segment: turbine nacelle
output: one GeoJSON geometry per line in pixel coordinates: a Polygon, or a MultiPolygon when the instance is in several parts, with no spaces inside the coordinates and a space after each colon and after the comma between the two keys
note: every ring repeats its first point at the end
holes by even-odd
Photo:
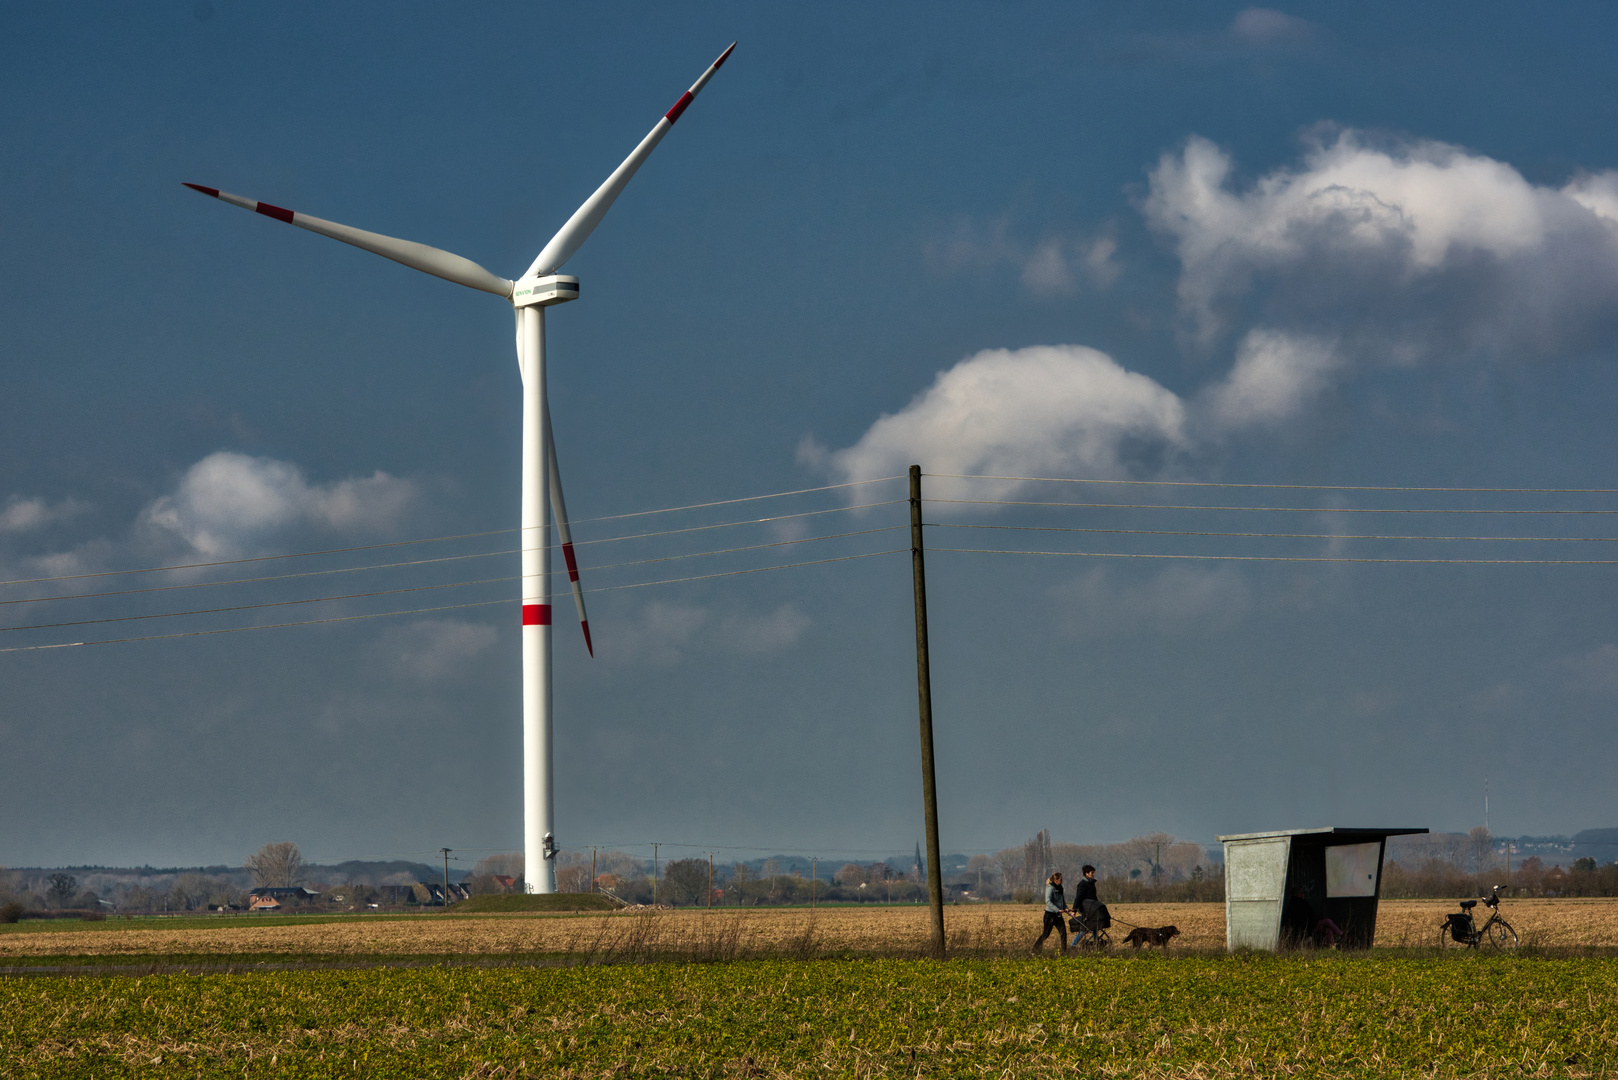
{"type": "Polygon", "coordinates": [[[579,298],[579,279],[573,276],[552,274],[543,276],[525,276],[516,282],[512,295],[513,307],[520,308],[534,306],[552,306],[579,298]]]}

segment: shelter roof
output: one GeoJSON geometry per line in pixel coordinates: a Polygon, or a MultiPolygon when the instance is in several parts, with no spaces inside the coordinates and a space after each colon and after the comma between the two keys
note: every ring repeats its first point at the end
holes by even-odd
{"type": "Polygon", "coordinates": [[[1370,841],[1397,835],[1425,834],[1430,831],[1426,828],[1368,828],[1346,827],[1317,827],[1285,830],[1276,830],[1239,834],[1222,835],[1216,838],[1222,842],[1311,835],[1329,836],[1370,841]]]}

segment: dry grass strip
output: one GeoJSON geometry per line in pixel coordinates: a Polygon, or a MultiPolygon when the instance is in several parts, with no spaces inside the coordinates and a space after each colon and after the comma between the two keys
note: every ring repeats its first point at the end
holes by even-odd
{"type": "MultiPolygon", "coordinates": [[[[137,920],[119,928],[0,932],[0,959],[88,956],[216,956],[225,959],[255,955],[315,957],[406,956],[493,958],[544,955],[622,960],[672,954],[692,959],[845,954],[904,955],[925,952],[930,927],[925,906],[851,908],[686,910],[598,915],[482,915],[428,914],[406,919],[356,918],[311,924],[258,925],[249,917],[220,917],[217,926],[166,928],[159,922],[137,920]]],[[[1527,946],[1566,948],[1618,946],[1618,899],[1507,901],[1503,909],[1527,946]]],[[[1040,929],[1039,909],[1027,905],[987,904],[947,908],[946,920],[952,951],[993,956],[1025,950],[1040,929]]],[[[1181,932],[1172,949],[1220,949],[1225,941],[1223,904],[1114,904],[1117,923],[1156,926],[1174,924],[1181,932]]],[[[1375,940],[1378,946],[1411,947],[1436,945],[1438,926],[1454,901],[1383,901],[1375,940]]]]}

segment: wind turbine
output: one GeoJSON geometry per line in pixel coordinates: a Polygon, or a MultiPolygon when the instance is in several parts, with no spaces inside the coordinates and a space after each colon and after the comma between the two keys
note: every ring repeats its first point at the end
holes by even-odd
{"type": "Polygon", "coordinates": [[[446,280],[508,299],[515,309],[517,354],[523,389],[521,528],[521,588],[525,882],[529,892],[555,892],[554,796],[552,754],[552,658],[549,549],[550,543],[550,506],[554,506],[559,537],[587,648],[593,650],[563,498],[546,393],[544,308],[579,298],[578,278],[556,273],[593,232],[622,190],[736,46],[733,42],[650,131],[633,151],[551,238],[524,274],[515,282],[499,277],[470,260],[436,248],[342,225],[193,183],[184,186],[239,207],[336,239],[446,280]]]}

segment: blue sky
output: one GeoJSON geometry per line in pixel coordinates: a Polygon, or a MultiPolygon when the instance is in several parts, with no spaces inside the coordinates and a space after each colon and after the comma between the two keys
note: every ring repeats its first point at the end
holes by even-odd
{"type": "Polygon", "coordinates": [[[454,251],[512,277],[727,43],[738,48],[568,267],[584,293],[549,318],[551,404],[592,607],[594,661],[562,618],[557,633],[558,836],[564,848],[671,841],[738,852],[905,853],[920,833],[908,564],[901,554],[659,586],[650,582],[889,550],[906,542],[894,531],[663,563],[646,560],[903,525],[895,482],[647,516],[649,511],[860,481],[903,472],[1173,482],[1169,487],[929,480],[929,521],[1015,529],[932,529],[934,548],[1104,552],[1117,557],[935,553],[929,563],[944,848],[993,850],[1048,826],[1059,840],[1108,841],[1158,829],[1206,842],[1219,833],[1331,823],[1464,829],[1480,823],[1486,776],[1496,833],[1557,833],[1613,824],[1618,565],[1256,560],[1618,558],[1610,493],[1401,489],[1617,489],[1611,402],[1618,396],[1618,102],[1608,6],[1081,4],[554,9],[525,5],[244,5],[203,3],[8,10],[1,18],[0,579],[0,594],[3,627],[131,619],[0,633],[8,649],[477,603],[490,605],[212,636],[0,653],[0,864],[234,862],[267,840],[294,839],[315,859],[520,847],[516,625],[509,529],[516,524],[520,398],[505,304],[185,191],[186,180],[454,251]],[[117,596],[63,597],[453,556],[455,562],[117,596]],[[612,538],[765,517],[785,520],[631,541],[612,538]],[[124,577],[73,576],[201,562],[231,566],[124,577]],[[268,608],[254,605],[429,586],[441,589],[268,608]],[[1556,540],[1371,540],[1371,536],[1538,537],[1556,540]],[[345,555],[232,562],[363,546],[345,555]]]}

